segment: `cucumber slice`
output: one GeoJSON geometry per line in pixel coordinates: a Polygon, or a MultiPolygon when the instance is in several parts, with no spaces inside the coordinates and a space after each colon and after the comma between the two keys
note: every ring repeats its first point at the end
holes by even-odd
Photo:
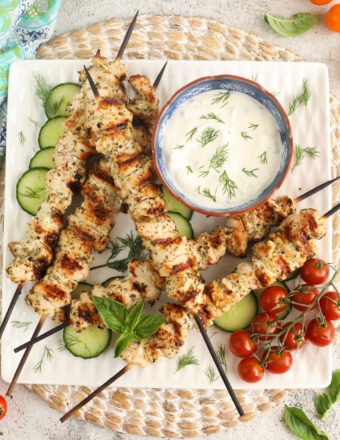
{"type": "Polygon", "coordinates": [[[294,272],[289,273],[287,277],[284,281],[289,281],[295,278],[299,275],[300,270],[299,268],[293,271],[294,272]]]}
{"type": "Polygon", "coordinates": [[[166,203],[167,209],[169,211],[178,213],[188,220],[190,220],[192,216],[193,211],[191,209],[184,205],[180,202],[168,192],[168,191],[163,184],[162,186],[162,190],[164,199],[166,203]]]}
{"type": "Polygon", "coordinates": [[[82,292],[85,291],[89,292],[92,289],[93,285],[89,283],[84,282],[80,282],[77,286],[71,293],[72,299],[79,299],[82,292]]]}
{"type": "Polygon", "coordinates": [[[256,299],[253,293],[251,293],[246,296],[240,301],[232,305],[229,310],[221,315],[221,316],[214,320],[214,324],[221,329],[228,332],[231,332],[249,327],[252,320],[257,314],[258,307],[256,299]]]}
{"type": "Polygon", "coordinates": [[[185,236],[189,239],[193,237],[193,230],[191,225],[189,221],[179,213],[178,212],[174,212],[168,211],[168,215],[172,218],[178,231],[181,236],[185,236]]]}
{"type": "Polygon", "coordinates": [[[107,329],[100,329],[95,326],[90,326],[79,333],[75,331],[72,325],[68,325],[63,332],[63,337],[66,349],[71,352],[74,356],[86,359],[94,358],[98,356],[107,348],[110,343],[111,337],[111,331],[107,329]]]}
{"type": "Polygon", "coordinates": [[[53,147],[49,147],[44,149],[37,152],[33,157],[30,162],[29,167],[29,169],[42,167],[50,169],[54,168],[53,155],[55,148],[53,147]]]}
{"type": "Polygon", "coordinates": [[[49,147],[55,147],[59,136],[64,132],[64,128],[63,123],[66,118],[59,116],[49,120],[41,127],[39,134],[38,140],[40,148],[43,149],[49,147]]]}
{"type": "Polygon", "coordinates": [[[80,88],[79,84],[71,83],[63,83],[58,85],[51,90],[48,95],[44,106],[46,115],[49,120],[58,116],[68,116],[68,112],[66,111],[66,107],[68,103],[73,96],[80,88]]]}
{"type": "Polygon", "coordinates": [[[45,180],[46,174],[49,170],[47,168],[39,167],[26,171],[20,178],[17,184],[16,189],[16,196],[19,204],[23,210],[32,215],[36,215],[37,211],[39,207],[46,197],[46,184],[45,180]]]}
{"type": "Polygon", "coordinates": [[[125,278],[122,276],[113,276],[115,277],[111,277],[106,280],[103,283],[102,281],[102,286],[106,288],[112,281],[118,278],[125,278]]]}
{"type": "MultiPolygon", "coordinates": [[[[253,292],[257,300],[258,306],[258,313],[261,313],[265,311],[262,307],[260,302],[260,298],[261,294],[265,288],[261,288],[263,289],[259,289],[253,290],[253,292]]],[[[283,311],[277,314],[278,319],[282,320],[286,318],[290,312],[291,310],[291,305],[290,303],[286,310],[283,311]]],[[[289,294],[289,289],[285,282],[281,281],[277,281],[273,283],[272,282],[271,286],[278,286],[284,288],[289,294]]]]}

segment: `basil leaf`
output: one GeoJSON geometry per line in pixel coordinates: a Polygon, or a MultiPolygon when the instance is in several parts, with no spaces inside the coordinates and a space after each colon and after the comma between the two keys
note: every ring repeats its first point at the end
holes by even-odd
{"type": "Polygon", "coordinates": [[[139,341],[156,333],[157,331],[160,327],[165,321],[164,317],[152,315],[142,315],[137,325],[134,330],[134,337],[139,341]]]}
{"type": "Polygon", "coordinates": [[[132,338],[132,335],[129,333],[124,333],[120,335],[116,343],[115,348],[115,352],[114,354],[115,358],[120,356],[127,347],[132,338]]]}
{"type": "Polygon", "coordinates": [[[315,427],[315,426],[302,410],[294,407],[290,407],[286,405],[285,415],[285,419],[286,423],[291,431],[299,437],[304,440],[330,440],[327,434],[315,427]]]}
{"type": "Polygon", "coordinates": [[[93,301],[98,312],[104,323],[106,327],[112,330],[117,333],[123,333],[125,324],[126,318],[128,314],[128,309],[123,305],[117,301],[106,298],[96,296],[92,296],[93,301]]]}
{"type": "Polygon", "coordinates": [[[280,16],[272,16],[266,13],[264,16],[265,21],[267,22],[274,31],[283,36],[290,37],[296,36],[301,34],[305,32],[314,26],[318,20],[319,16],[308,13],[297,13],[292,18],[288,18],[280,16]]]}
{"type": "Polygon", "coordinates": [[[327,416],[328,411],[335,402],[340,401],[340,369],[332,373],[332,380],[327,392],[321,394],[317,397],[315,402],[315,406],[323,421],[325,421],[327,416]]]}
{"type": "Polygon", "coordinates": [[[141,316],[144,306],[144,301],[140,301],[142,302],[137,303],[129,312],[126,319],[125,324],[126,331],[128,331],[132,332],[136,326],[141,316]]]}

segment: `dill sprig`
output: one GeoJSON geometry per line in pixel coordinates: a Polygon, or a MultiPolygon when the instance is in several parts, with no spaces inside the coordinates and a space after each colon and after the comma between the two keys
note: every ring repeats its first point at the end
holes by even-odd
{"type": "Polygon", "coordinates": [[[211,384],[217,380],[218,378],[217,374],[213,366],[209,365],[205,371],[204,370],[204,374],[208,377],[210,384],[211,384]]]}
{"type": "Polygon", "coordinates": [[[54,118],[57,114],[63,102],[63,98],[59,98],[61,99],[59,101],[47,102],[45,104],[46,112],[49,114],[50,118],[54,118]]]}
{"type": "Polygon", "coordinates": [[[37,373],[42,371],[42,366],[45,359],[49,360],[50,362],[53,358],[53,353],[52,355],[53,350],[46,345],[45,346],[42,357],[39,362],[36,363],[33,367],[34,372],[37,373]]]}
{"type": "Polygon", "coordinates": [[[175,148],[176,149],[180,149],[184,148],[184,145],[179,145],[177,144],[175,148]]]}
{"type": "Polygon", "coordinates": [[[210,119],[210,120],[212,119],[217,121],[217,122],[225,124],[225,122],[219,117],[215,114],[216,113],[211,112],[206,115],[201,115],[200,119],[210,119]]]}
{"type": "Polygon", "coordinates": [[[206,127],[208,128],[204,129],[200,137],[197,140],[201,145],[203,149],[208,143],[212,142],[217,138],[219,131],[220,130],[216,130],[210,127],[206,127]]]}
{"type": "Polygon", "coordinates": [[[226,355],[225,357],[226,351],[226,346],[223,344],[219,344],[221,345],[218,345],[216,353],[219,360],[223,367],[225,372],[227,372],[226,355]]]}
{"type": "Polygon", "coordinates": [[[24,333],[32,323],[33,322],[23,321],[11,321],[12,326],[19,329],[23,329],[24,333]]]}
{"type": "Polygon", "coordinates": [[[267,152],[265,151],[260,155],[257,157],[260,159],[260,163],[263,164],[267,164],[267,152]]]}
{"type": "Polygon", "coordinates": [[[221,107],[222,108],[226,105],[228,104],[229,99],[230,95],[230,91],[220,91],[217,95],[212,101],[211,104],[222,104],[221,107]]]}
{"type": "Polygon", "coordinates": [[[47,189],[44,187],[39,187],[34,189],[30,187],[24,186],[25,190],[25,192],[20,192],[20,196],[21,194],[23,197],[35,199],[42,197],[40,193],[47,189]]]}
{"type": "Polygon", "coordinates": [[[40,125],[38,121],[36,121],[29,117],[28,119],[37,127],[40,128],[40,125]]]}
{"type": "Polygon", "coordinates": [[[186,166],[187,170],[187,174],[192,173],[193,173],[192,167],[190,166],[186,166]]]}
{"type": "Polygon", "coordinates": [[[313,159],[317,158],[320,154],[318,150],[314,147],[308,147],[302,148],[298,143],[295,147],[294,151],[295,157],[295,162],[292,168],[291,167],[291,172],[292,174],[296,167],[300,165],[303,161],[306,154],[313,159]]]}
{"type": "Polygon", "coordinates": [[[235,197],[236,192],[235,192],[238,187],[236,183],[231,179],[228,176],[226,171],[225,171],[219,176],[219,181],[222,186],[222,190],[223,194],[228,193],[228,198],[230,199],[234,197],[235,197]]]}
{"type": "Polygon", "coordinates": [[[258,82],[258,73],[256,74],[251,76],[251,80],[255,82],[258,82]]]}
{"type": "Polygon", "coordinates": [[[205,171],[200,171],[199,176],[199,177],[203,177],[203,178],[209,175],[209,170],[203,170],[205,171]]]}
{"type": "Polygon", "coordinates": [[[216,196],[217,188],[216,186],[214,194],[212,194],[209,188],[203,188],[201,192],[199,193],[201,194],[208,198],[209,198],[215,202],[216,204],[216,196]]]}
{"type": "Polygon", "coordinates": [[[39,73],[33,73],[33,77],[35,81],[35,93],[40,99],[41,100],[44,107],[49,93],[52,88],[50,85],[48,85],[44,76],[39,73]]]}
{"type": "Polygon", "coordinates": [[[247,176],[252,177],[257,177],[255,178],[259,177],[254,173],[260,169],[258,168],[256,168],[252,170],[248,170],[245,168],[242,169],[242,170],[247,176]]]}
{"type": "Polygon", "coordinates": [[[190,365],[199,365],[199,362],[193,353],[193,346],[187,353],[177,359],[177,367],[175,373],[187,366],[190,365]]]}
{"type": "Polygon", "coordinates": [[[259,125],[259,124],[250,123],[248,127],[248,129],[252,129],[253,131],[257,129],[259,125]]]}
{"type": "Polygon", "coordinates": [[[243,131],[242,130],[241,135],[245,140],[251,139],[253,138],[249,135],[248,134],[248,133],[243,131]]]}
{"type": "Polygon", "coordinates": [[[197,131],[197,127],[194,127],[193,129],[188,132],[185,136],[186,138],[186,142],[190,141],[190,139],[191,141],[194,135],[197,131]]]}
{"type": "Polygon", "coordinates": [[[294,97],[290,103],[289,102],[289,107],[288,116],[291,116],[296,110],[299,106],[303,104],[304,104],[306,107],[311,96],[311,91],[309,87],[308,79],[304,78],[303,83],[303,90],[301,94],[294,97]]]}
{"type": "Polygon", "coordinates": [[[216,171],[225,163],[228,157],[228,144],[226,144],[216,149],[216,150],[214,154],[210,160],[209,167],[210,168],[214,169],[216,171]]]}
{"type": "Polygon", "coordinates": [[[18,134],[19,141],[21,144],[22,145],[23,145],[26,139],[24,135],[22,129],[18,134]]]}

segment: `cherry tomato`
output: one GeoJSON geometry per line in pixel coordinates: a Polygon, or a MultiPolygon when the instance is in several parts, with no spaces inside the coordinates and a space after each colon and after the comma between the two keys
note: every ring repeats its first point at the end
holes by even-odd
{"type": "MultiPolygon", "coordinates": [[[[275,352],[270,351],[265,368],[270,372],[274,374],[282,374],[288,371],[292,366],[293,362],[293,358],[291,353],[287,351],[283,351],[283,352],[279,354],[275,352]]],[[[278,346],[273,346],[272,349],[274,350],[278,350],[278,346]]]]}
{"type": "Polygon", "coordinates": [[[251,329],[252,333],[260,333],[264,335],[255,337],[260,339],[258,340],[266,340],[271,339],[274,334],[278,332],[280,327],[278,322],[272,322],[276,320],[275,315],[265,313],[261,313],[253,318],[251,325],[251,329]]]}
{"type": "Polygon", "coordinates": [[[320,304],[322,312],[328,321],[329,320],[336,320],[340,319],[340,301],[339,296],[336,291],[327,291],[322,297],[320,301],[320,304]]]}
{"type": "Polygon", "coordinates": [[[318,5],[324,5],[329,3],[333,0],[310,0],[313,4],[318,5]]]}
{"type": "Polygon", "coordinates": [[[330,8],[326,16],[326,24],[329,29],[336,32],[340,32],[340,4],[336,4],[330,8]]]}
{"type": "Polygon", "coordinates": [[[287,309],[287,304],[282,303],[282,300],[287,297],[287,291],[283,288],[279,286],[271,286],[265,289],[264,289],[260,297],[260,302],[264,310],[268,313],[274,314],[274,315],[287,309]]]}
{"type": "Polygon", "coordinates": [[[245,330],[239,330],[232,333],[229,340],[229,346],[230,350],[235,356],[244,358],[249,356],[253,354],[257,349],[257,345],[251,340],[250,336],[250,332],[245,330]]]}
{"type": "Polygon", "coordinates": [[[328,279],[330,271],[329,267],[327,266],[323,260],[317,258],[313,258],[306,261],[302,267],[300,271],[301,276],[305,282],[312,285],[316,285],[324,283],[328,279]]]}
{"type": "MultiPolygon", "coordinates": [[[[300,322],[297,322],[290,328],[286,334],[285,333],[281,335],[279,339],[284,347],[288,350],[297,350],[301,348],[305,343],[306,342],[306,338],[305,333],[302,326],[300,322]]],[[[289,322],[283,326],[283,329],[288,327],[291,323],[289,322]]]]}
{"type": "Polygon", "coordinates": [[[247,382],[253,383],[257,382],[261,380],[264,374],[264,370],[262,366],[260,365],[258,360],[254,357],[247,357],[249,358],[242,359],[238,365],[238,373],[241,379],[242,379],[247,382]]]}
{"type": "MultiPolygon", "coordinates": [[[[309,305],[313,303],[318,296],[319,292],[317,288],[313,286],[311,286],[307,284],[303,284],[301,287],[301,291],[297,291],[291,298],[293,305],[296,309],[301,311],[305,311],[309,305]],[[297,303],[299,304],[294,304],[297,303]]],[[[310,310],[314,309],[317,305],[316,302],[310,310]]]]}
{"type": "Polygon", "coordinates": [[[7,412],[7,403],[4,397],[2,396],[0,396],[0,420],[4,418],[7,412]]]}
{"type": "Polygon", "coordinates": [[[309,323],[306,334],[308,339],[315,345],[320,346],[326,346],[332,343],[335,335],[335,330],[333,325],[331,321],[327,320],[323,323],[320,318],[315,318],[309,323]]]}

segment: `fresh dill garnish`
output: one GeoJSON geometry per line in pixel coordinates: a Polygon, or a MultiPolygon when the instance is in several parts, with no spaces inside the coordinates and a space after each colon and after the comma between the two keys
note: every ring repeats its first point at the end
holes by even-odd
{"type": "Polygon", "coordinates": [[[302,148],[298,143],[295,147],[294,151],[295,157],[295,162],[292,168],[291,167],[291,172],[292,174],[296,167],[300,165],[303,161],[306,154],[312,158],[313,159],[317,158],[320,155],[318,150],[314,147],[308,147],[302,148]]]}
{"type": "Polygon", "coordinates": [[[201,194],[201,188],[200,190],[201,186],[200,185],[194,190],[199,194],[201,194]]]}
{"type": "Polygon", "coordinates": [[[30,187],[24,186],[26,192],[20,192],[20,195],[24,197],[29,198],[36,199],[41,197],[41,192],[46,190],[46,187],[39,187],[34,189],[30,187]]]}
{"type": "Polygon", "coordinates": [[[220,117],[218,117],[215,113],[211,112],[206,115],[201,115],[200,118],[203,119],[213,119],[220,123],[226,124],[225,123],[220,117]]]}
{"type": "MultiPolygon", "coordinates": [[[[88,345],[85,341],[80,339],[77,335],[68,334],[64,336],[65,340],[63,339],[59,340],[59,344],[58,351],[63,351],[68,347],[66,346],[71,347],[78,344],[83,346],[83,356],[86,356],[90,354],[90,349],[88,345]]],[[[81,347],[77,347],[77,351],[80,351],[81,347]]],[[[101,348],[102,347],[98,347],[98,352],[101,348]]]]}
{"type": "Polygon", "coordinates": [[[57,114],[63,102],[64,98],[63,97],[58,101],[48,102],[47,101],[45,105],[46,111],[49,115],[50,118],[54,118],[57,114]]]}
{"type": "Polygon", "coordinates": [[[209,188],[203,188],[200,194],[204,195],[205,197],[209,198],[215,202],[216,204],[216,196],[217,188],[216,186],[214,194],[212,194],[209,188]]]}
{"type": "Polygon", "coordinates": [[[242,170],[247,176],[252,177],[257,177],[255,178],[259,177],[254,173],[258,170],[260,169],[258,168],[256,168],[252,170],[248,170],[245,168],[242,169],[242,170]]]}
{"type": "Polygon", "coordinates": [[[303,90],[301,94],[294,97],[290,103],[289,102],[289,107],[288,116],[291,116],[296,110],[299,106],[303,104],[304,104],[306,107],[311,96],[311,91],[309,87],[308,79],[305,78],[303,81],[303,90]]]}
{"type": "Polygon", "coordinates": [[[24,144],[25,140],[26,140],[22,130],[18,133],[19,142],[21,143],[22,146],[24,144]]]}
{"type": "Polygon", "coordinates": [[[258,82],[258,73],[256,74],[251,76],[251,80],[255,82],[258,82]]]}
{"type": "Polygon", "coordinates": [[[227,371],[226,356],[225,357],[226,351],[226,346],[223,344],[219,344],[221,345],[218,345],[216,353],[219,360],[223,367],[225,372],[227,371]]]}
{"type": "Polygon", "coordinates": [[[256,130],[258,128],[259,124],[250,123],[248,127],[249,129],[256,130]]]}
{"type": "Polygon", "coordinates": [[[54,351],[46,345],[45,346],[42,357],[39,362],[36,363],[33,367],[34,372],[37,373],[42,371],[42,366],[45,359],[46,359],[50,361],[54,358],[53,357],[52,351],[54,351]]]}
{"type": "Polygon", "coordinates": [[[203,177],[203,178],[209,175],[209,170],[204,170],[206,171],[200,171],[199,176],[199,177],[203,177]]]}
{"type": "Polygon", "coordinates": [[[33,77],[35,81],[35,92],[42,102],[43,105],[45,106],[46,101],[49,93],[52,88],[50,85],[48,85],[44,76],[39,73],[33,73],[33,77]]]}
{"type": "Polygon", "coordinates": [[[36,121],[29,117],[28,119],[37,127],[40,128],[40,125],[38,121],[36,121]]]}
{"type": "Polygon", "coordinates": [[[275,96],[279,95],[280,92],[278,91],[271,91],[270,93],[275,96]]]}
{"type": "Polygon", "coordinates": [[[231,179],[228,176],[226,171],[225,171],[220,175],[219,180],[219,181],[222,186],[222,190],[223,194],[228,193],[228,198],[230,199],[234,197],[235,197],[235,190],[239,188],[238,187],[236,183],[231,179]]]}
{"type": "Polygon", "coordinates": [[[111,252],[105,264],[100,265],[90,268],[93,270],[104,267],[108,267],[117,271],[123,273],[127,271],[129,261],[132,259],[137,259],[144,260],[148,258],[148,252],[143,246],[142,239],[140,235],[134,236],[132,230],[125,238],[119,237],[116,242],[110,241],[107,248],[111,252]],[[126,258],[120,259],[115,259],[121,251],[128,249],[128,254],[126,258]]]}
{"type": "Polygon", "coordinates": [[[176,145],[175,149],[180,149],[184,148],[184,145],[176,145]]]}
{"type": "Polygon", "coordinates": [[[193,129],[188,132],[185,136],[186,138],[186,142],[190,141],[190,139],[191,141],[194,135],[197,131],[197,127],[194,127],[193,129]]]}
{"type": "Polygon", "coordinates": [[[211,384],[217,380],[218,378],[217,374],[213,366],[209,365],[205,371],[204,370],[204,374],[208,377],[210,384],[211,384]]]}
{"type": "Polygon", "coordinates": [[[245,140],[251,139],[253,138],[249,135],[248,134],[248,133],[243,131],[242,130],[241,135],[245,140]]]}
{"type": "Polygon", "coordinates": [[[216,171],[225,163],[228,157],[228,144],[226,144],[216,149],[216,150],[214,154],[210,160],[209,167],[210,168],[214,169],[216,171]]]}
{"type": "Polygon", "coordinates": [[[204,129],[200,137],[197,140],[201,145],[203,149],[208,143],[212,142],[217,138],[219,131],[220,130],[216,130],[210,127],[206,127],[208,128],[204,129]]]}
{"type": "Polygon", "coordinates": [[[24,332],[26,331],[32,322],[24,321],[11,321],[12,326],[16,328],[20,329],[22,328],[24,332]]]}
{"type": "Polygon", "coordinates": [[[260,155],[257,157],[260,159],[260,163],[263,164],[267,164],[267,152],[265,151],[260,155]]]}
{"type": "Polygon", "coordinates": [[[226,104],[227,106],[230,95],[230,92],[229,90],[224,92],[223,91],[219,92],[216,97],[212,100],[211,104],[222,104],[221,107],[222,109],[226,104]]]}
{"type": "Polygon", "coordinates": [[[187,170],[187,174],[192,173],[193,173],[192,167],[190,166],[186,166],[187,170]]]}
{"type": "Polygon", "coordinates": [[[175,373],[187,366],[190,365],[199,365],[199,362],[193,353],[193,346],[187,353],[177,359],[177,367],[175,373]]]}

